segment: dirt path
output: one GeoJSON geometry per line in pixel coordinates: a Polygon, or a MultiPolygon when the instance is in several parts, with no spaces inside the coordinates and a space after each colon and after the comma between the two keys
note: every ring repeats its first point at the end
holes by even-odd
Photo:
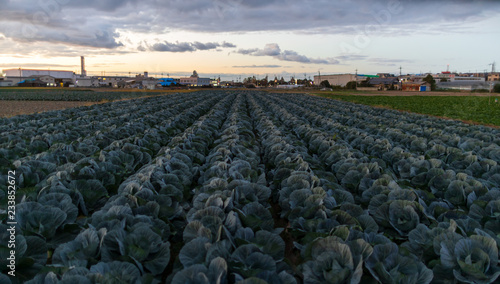
{"type": "Polygon", "coordinates": [[[64,109],[91,105],[96,103],[94,102],[82,102],[60,101],[0,101],[0,117],[11,117],[17,115],[25,114],[29,114],[48,111],[64,109]]]}

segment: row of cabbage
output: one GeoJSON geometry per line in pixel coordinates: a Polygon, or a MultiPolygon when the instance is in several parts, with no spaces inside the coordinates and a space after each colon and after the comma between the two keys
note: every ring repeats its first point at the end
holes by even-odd
{"type": "MultiPolygon", "coordinates": [[[[367,135],[355,127],[348,127],[320,115],[323,109],[311,107],[302,96],[294,104],[289,96],[280,100],[262,98],[263,103],[293,132],[304,139],[310,150],[336,174],[339,185],[353,194],[356,208],[349,204],[349,210],[344,207],[343,223],[352,231],[353,226],[366,226],[365,212],[373,217],[382,232],[396,243],[404,242],[400,250],[432,269],[435,282],[446,281],[452,273],[458,281],[492,283],[499,275],[498,263],[499,225],[498,221],[499,189],[497,183],[499,168],[490,153],[498,150],[498,132],[489,128],[483,136],[482,146],[492,149],[483,157],[484,149],[478,150],[476,163],[485,163],[491,166],[480,178],[473,177],[470,170],[446,163],[447,160],[422,156],[419,151],[394,147],[379,135],[367,135]],[[363,138],[365,143],[347,143],[340,138],[354,137],[363,138]],[[394,157],[394,150],[405,155],[394,157]]],[[[369,259],[366,266],[377,280],[384,282],[398,282],[403,273],[397,274],[397,270],[403,271],[404,267],[399,262],[383,263],[381,267],[389,266],[386,271],[392,271],[393,275],[375,275],[370,268],[369,259]]],[[[413,265],[413,272],[418,274],[416,284],[433,278],[429,270],[413,265]]],[[[345,108],[327,108],[329,113],[343,113],[345,108]]],[[[367,129],[371,119],[356,122],[367,129]]],[[[317,270],[316,277],[324,276],[325,271],[317,270]]],[[[398,251],[393,242],[391,255],[398,251]]],[[[385,127],[378,123],[378,133],[385,127]]],[[[478,137],[479,132],[473,129],[471,133],[478,137]]],[[[391,261],[398,257],[383,256],[391,261]]],[[[389,254],[387,246],[384,253],[389,254]]],[[[404,277],[411,273],[407,270],[404,277]]],[[[448,151],[452,155],[458,152],[448,151]]],[[[316,227],[315,232],[321,231],[316,227]]]]}
{"type": "MultiPolygon", "coordinates": [[[[110,196],[115,195],[122,180],[133,174],[144,165],[149,164],[160,148],[168,144],[173,136],[181,133],[201,116],[209,111],[221,96],[206,95],[189,97],[183,96],[181,104],[169,104],[168,108],[144,115],[142,127],[138,127],[133,135],[103,144],[98,141],[99,135],[84,138],[87,145],[91,145],[94,149],[90,153],[79,151],[70,144],[53,151],[47,151],[37,155],[23,158],[14,162],[19,190],[23,189],[23,195],[17,194],[18,201],[23,201],[16,208],[16,217],[21,235],[34,235],[32,239],[36,240],[36,245],[32,244],[28,245],[29,250],[34,247],[45,251],[45,255],[35,261],[29,253],[20,252],[19,259],[26,259],[27,265],[18,267],[24,277],[32,277],[47,261],[47,251],[52,251],[61,244],[75,238],[88,223],[86,216],[93,216],[93,212],[98,210],[105,205],[110,196]],[[147,123],[149,114],[154,120],[147,123]],[[34,189],[27,190],[25,186],[34,186],[34,189]]],[[[1,195],[2,203],[6,204],[6,191],[2,188],[1,195]]],[[[99,134],[110,135],[107,131],[96,130],[99,134]]],[[[133,111],[139,106],[129,107],[128,111],[133,111]]],[[[108,119],[119,121],[120,116],[108,119]]],[[[6,211],[2,210],[2,220],[6,215],[6,211]]],[[[128,131],[125,124],[122,131],[128,131]]],[[[171,99],[164,96],[163,100],[171,99]]],[[[137,100],[137,104],[143,103],[137,100]]]]}
{"type": "MultiPolygon", "coordinates": [[[[178,101],[164,103],[165,98],[139,100],[160,106],[152,117],[166,115],[133,130],[132,123],[122,125],[124,131],[130,131],[125,137],[108,143],[77,162],[46,160],[58,152],[50,150],[18,159],[15,166],[24,174],[27,163],[37,161],[57,165],[54,170],[39,178],[34,195],[26,195],[17,206],[21,254],[26,280],[37,275],[30,283],[101,283],[119,279],[131,283],[324,283],[493,283],[500,274],[498,263],[500,201],[497,158],[499,135],[497,130],[480,127],[467,127],[460,123],[376,109],[301,95],[264,94],[255,92],[237,95],[223,92],[180,96],[178,101]],[[464,156],[468,164],[459,163],[464,156]]],[[[2,283],[10,280],[0,275],[2,283]]]]}
{"type": "Polygon", "coordinates": [[[9,89],[9,90],[0,90],[0,100],[33,101],[75,101],[90,102],[113,101],[127,99],[133,99],[148,96],[156,96],[165,95],[162,93],[156,93],[136,91],[118,92],[120,91],[104,91],[82,90],[56,90],[52,89],[48,90],[23,90],[9,89]]]}
{"type": "Polygon", "coordinates": [[[221,129],[206,158],[206,162],[200,169],[199,186],[193,197],[192,207],[187,214],[188,223],[183,232],[184,244],[180,251],[179,260],[183,268],[173,276],[171,283],[254,283],[266,281],[265,283],[296,283],[289,267],[284,261],[285,244],[279,235],[283,228],[276,229],[270,210],[269,198],[272,190],[266,186],[265,168],[260,159],[260,147],[255,135],[254,125],[247,112],[246,97],[239,95],[235,100],[221,129]]]}

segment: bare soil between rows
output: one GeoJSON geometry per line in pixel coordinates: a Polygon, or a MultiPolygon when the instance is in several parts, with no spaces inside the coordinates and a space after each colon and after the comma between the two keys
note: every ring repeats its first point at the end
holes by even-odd
{"type": "Polygon", "coordinates": [[[18,115],[27,114],[31,114],[49,111],[56,110],[86,106],[92,105],[98,102],[85,102],[63,101],[0,101],[0,117],[10,117],[18,115]]]}

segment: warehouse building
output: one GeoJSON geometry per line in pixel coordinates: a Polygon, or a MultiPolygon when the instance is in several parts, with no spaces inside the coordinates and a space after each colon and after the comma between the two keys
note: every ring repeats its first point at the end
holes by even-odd
{"type": "Polygon", "coordinates": [[[17,69],[8,69],[3,71],[6,75],[6,79],[12,81],[13,85],[17,85],[19,82],[36,78],[41,81],[47,81],[47,83],[52,83],[58,86],[73,84],[75,80],[75,74],[73,71],[51,70],[27,69],[19,68],[17,69]],[[53,80],[49,78],[53,78],[53,80]]]}
{"type": "Polygon", "coordinates": [[[354,74],[336,74],[334,75],[315,75],[314,78],[314,84],[318,86],[319,86],[322,81],[326,80],[333,86],[338,86],[345,87],[349,81],[357,81],[357,76],[354,74]]]}

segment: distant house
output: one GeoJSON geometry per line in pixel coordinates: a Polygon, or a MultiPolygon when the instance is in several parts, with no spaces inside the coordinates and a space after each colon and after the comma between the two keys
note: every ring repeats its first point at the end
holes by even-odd
{"type": "Polygon", "coordinates": [[[403,83],[402,86],[402,91],[414,92],[418,92],[431,91],[431,85],[428,83],[423,82],[421,83],[403,83]]]}
{"type": "Polygon", "coordinates": [[[399,89],[399,81],[397,77],[388,77],[384,78],[372,78],[368,81],[370,85],[378,87],[378,90],[387,90],[391,89],[392,90],[397,89],[395,90],[399,89]]]}
{"type": "Polygon", "coordinates": [[[500,73],[490,73],[487,78],[487,81],[500,81],[500,73]]]}

